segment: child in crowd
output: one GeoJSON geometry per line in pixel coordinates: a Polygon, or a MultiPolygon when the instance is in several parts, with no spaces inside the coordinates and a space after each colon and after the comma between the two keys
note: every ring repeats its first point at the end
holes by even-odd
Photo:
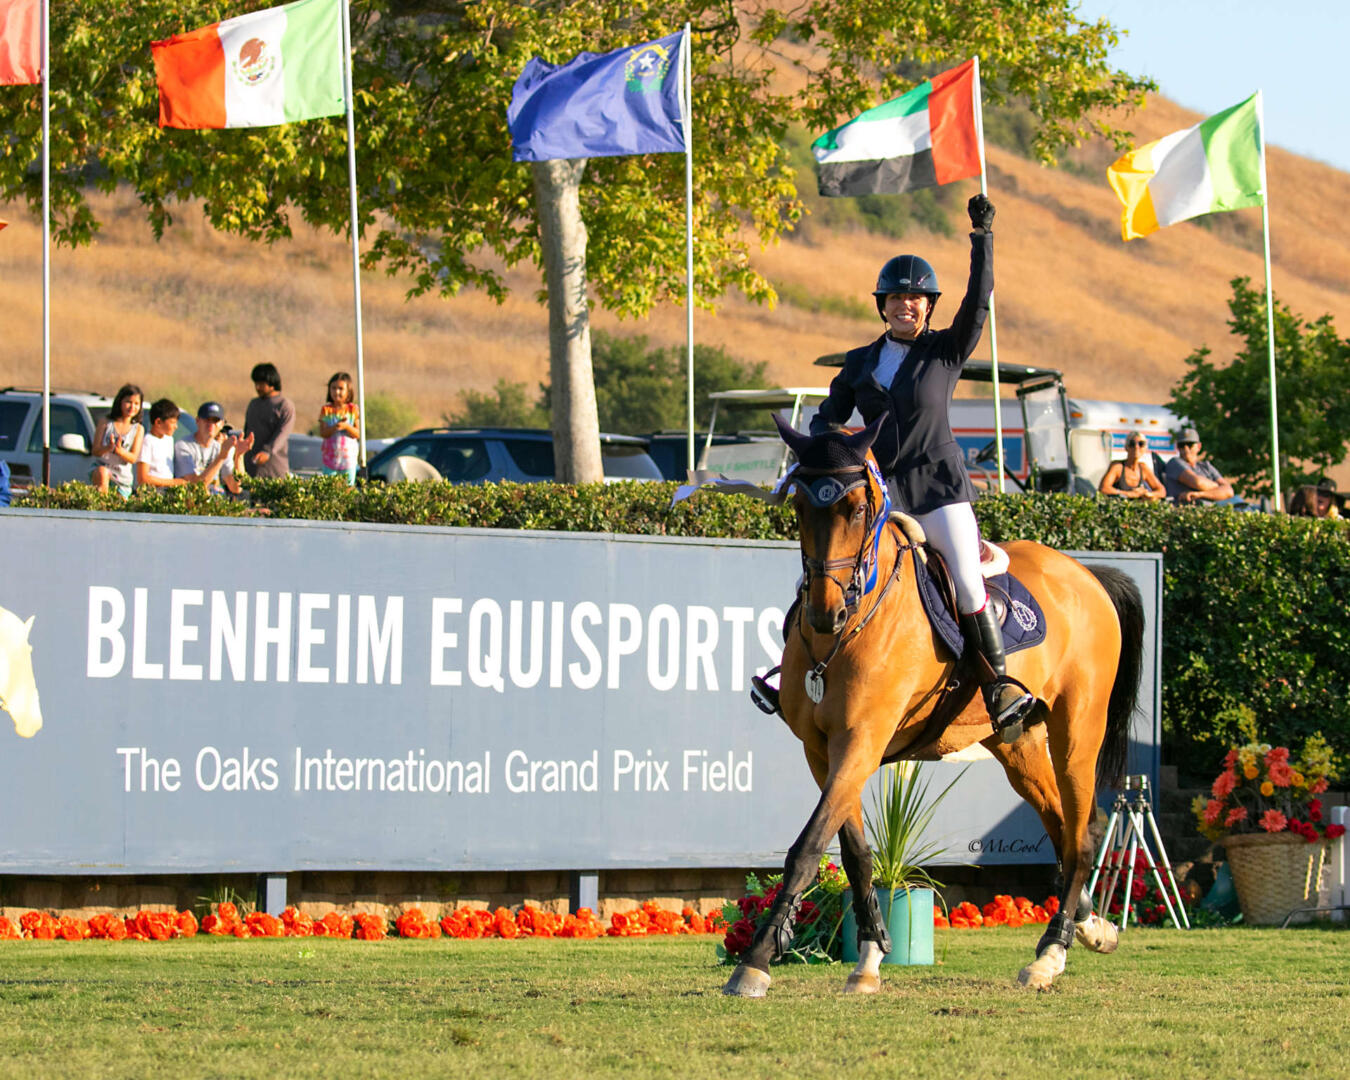
{"type": "Polygon", "coordinates": [[[139,387],[128,383],[118,390],[107,417],[99,423],[94,439],[95,457],[91,472],[90,481],[98,490],[106,492],[112,489],[124,498],[129,497],[133,488],[134,468],[140,457],[144,430],[139,422],[143,396],[139,387]]]}
{"type": "Polygon", "coordinates": [[[358,461],[360,430],[359,409],[354,400],[354,385],[351,376],[344,372],[337,372],[329,379],[327,401],[321,409],[319,417],[320,433],[323,437],[322,452],[322,472],[326,475],[346,475],[349,484],[354,484],[358,461]]]}
{"type": "Polygon", "coordinates": [[[136,471],[138,485],[154,487],[171,487],[196,482],[214,482],[222,462],[218,460],[203,477],[177,478],[174,474],[174,435],[178,426],[179,408],[170,399],[160,399],[152,404],[150,410],[150,432],[144,437],[136,471]]]}

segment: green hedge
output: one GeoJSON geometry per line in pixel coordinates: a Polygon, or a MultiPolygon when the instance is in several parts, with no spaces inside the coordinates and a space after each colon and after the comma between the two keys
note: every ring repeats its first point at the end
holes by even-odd
{"type": "MultiPolygon", "coordinates": [[[[1060,549],[1156,552],[1164,554],[1163,719],[1166,759],[1197,780],[1211,778],[1236,731],[1243,704],[1254,709],[1263,738],[1277,744],[1299,744],[1313,731],[1321,730],[1344,760],[1350,751],[1350,523],[1239,513],[1221,508],[1192,509],[1056,495],[985,496],[975,506],[983,531],[993,541],[1027,537],[1060,549]]],[[[292,479],[251,482],[252,506],[207,496],[197,488],[135,495],[128,503],[76,483],[54,491],[39,490],[15,505],[35,507],[294,518],[449,526],[790,540],[796,536],[791,513],[742,496],[704,495],[669,511],[671,484],[457,486],[446,484],[362,485],[350,490],[340,478],[292,479]]]]}

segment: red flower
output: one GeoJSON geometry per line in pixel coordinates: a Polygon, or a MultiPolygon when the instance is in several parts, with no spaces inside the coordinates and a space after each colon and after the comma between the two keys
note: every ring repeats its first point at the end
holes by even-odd
{"type": "Polygon", "coordinates": [[[1273,833],[1284,830],[1287,824],[1287,820],[1284,814],[1273,808],[1265,811],[1259,820],[1260,827],[1268,832],[1273,833]]]}
{"type": "Polygon", "coordinates": [[[756,926],[748,919],[740,919],[730,930],[725,937],[723,944],[726,951],[729,955],[738,956],[752,944],[756,926]]]}

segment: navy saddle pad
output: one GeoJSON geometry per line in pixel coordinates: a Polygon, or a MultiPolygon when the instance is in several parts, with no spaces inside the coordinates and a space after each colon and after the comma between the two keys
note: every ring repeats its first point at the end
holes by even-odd
{"type": "MultiPolygon", "coordinates": [[[[1040,644],[1045,635],[1045,620],[1039,602],[1010,572],[984,579],[992,603],[1002,608],[1002,627],[1006,652],[1010,653],[1040,644]]],[[[923,607],[935,631],[954,656],[959,658],[964,652],[964,639],[957,620],[946,605],[933,571],[915,559],[916,578],[923,607]]]]}

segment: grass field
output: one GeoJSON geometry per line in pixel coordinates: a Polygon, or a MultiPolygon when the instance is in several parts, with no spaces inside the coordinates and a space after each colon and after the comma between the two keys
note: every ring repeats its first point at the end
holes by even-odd
{"type": "Polygon", "coordinates": [[[713,965],[713,939],[475,942],[281,940],[245,942],[201,939],[156,944],[27,942],[0,945],[0,1077],[776,1076],[1163,1078],[1350,1076],[1345,1020],[1350,1014],[1350,932],[1328,929],[1132,930],[1110,957],[1075,949],[1055,991],[1037,995],[1015,989],[1012,978],[1033,949],[1035,928],[943,933],[944,962],[932,968],[887,968],[883,993],[875,998],[842,997],[843,967],[782,968],[765,1001],[726,999],[719,992],[728,970],[713,965]]]}

